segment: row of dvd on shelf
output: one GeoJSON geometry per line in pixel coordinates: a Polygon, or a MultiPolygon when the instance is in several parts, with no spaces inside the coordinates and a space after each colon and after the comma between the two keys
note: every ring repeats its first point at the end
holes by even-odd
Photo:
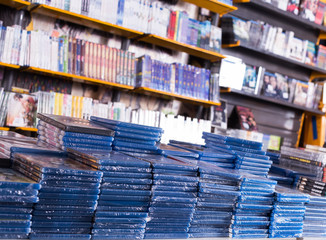
{"type": "Polygon", "coordinates": [[[280,73],[276,73],[262,67],[250,65],[245,63],[240,59],[229,55],[225,60],[222,60],[219,77],[219,86],[238,90],[248,94],[252,94],[278,100],[292,103],[296,105],[314,109],[318,109],[321,101],[324,101],[323,94],[324,84],[323,82],[315,83],[298,80],[280,73]]]}
{"type": "Polygon", "coordinates": [[[273,26],[261,21],[247,21],[233,16],[231,17],[224,17],[221,19],[222,37],[223,44],[230,44],[240,41],[240,46],[247,47],[256,51],[261,51],[274,54],[296,61],[324,69],[326,64],[325,59],[325,46],[321,45],[317,45],[313,42],[295,37],[294,32],[285,30],[280,27],[273,26]]]}
{"type": "MultiPolygon", "coordinates": [[[[173,7],[158,1],[151,1],[145,0],[141,1],[131,0],[114,0],[109,4],[105,1],[90,1],[83,4],[83,0],[78,0],[74,3],[62,5],[57,1],[46,2],[44,1],[34,0],[30,2],[37,3],[46,4],[54,7],[59,8],[76,13],[90,16],[90,17],[145,33],[153,34],[183,43],[220,53],[221,43],[221,29],[213,25],[208,21],[201,22],[195,19],[192,19],[186,11],[173,10],[173,7]]],[[[232,4],[232,1],[228,1],[232,4]]]]}
{"type": "Polygon", "coordinates": [[[149,110],[137,109],[132,109],[132,107],[127,107],[123,102],[110,102],[106,104],[101,103],[97,100],[90,98],[54,92],[45,92],[41,91],[30,94],[23,94],[3,91],[0,87],[0,109],[3,114],[0,117],[0,126],[36,128],[38,122],[37,113],[41,113],[72,117],[89,120],[91,115],[103,118],[162,128],[166,131],[162,137],[162,142],[167,143],[175,136],[175,132],[179,132],[177,140],[183,141],[187,140],[193,143],[202,143],[200,136],[203,131],[209,131],[211,127],[211,121],[196,118],[192,119],[188,117],[181,116],[167,115],[162,112],[149,110]]]}
{"type": "MultiPolygon", "coordinates": [[[[206,100],[218,101],[219,93],[217,83],[209,70],[188,65],[177,63],[170,64],[155,60],[148,56],[135,58],[135,54],[131,52],[109,47],[107,45],[99,44],[68,36],[54,37],[52,34],[41,31],[30,31],[22,30],[20,26],[15,26],[11,27],[3,27],[0,33],[0,61],[11,64],[22,66],[27,66],[39,68],[44,71],[49,70],[60,73],[67,73],[88,78],[135,87],[150,87],[154,89],[189,97],[206,100]]],[[[0,20],[0,26],[3,24],[0,20]]]]}
{"type": "Polygon", "coordinates": [[[1,191],[9,194],[0,197],[4,209],[8,211],[5,218],[10,220],[0,220],[5,236],[35,239],[148,239],[214,237],[255,238],[280,237],[325,236],[325,227],[322,222],[325,218],[323,211],[318,211],[318,207],[326,205],[326,198],[313,196],[291,189],[277,186],[277,181],[266,178],[272,163],[271,159],[280,155],[262,151],[262,143],[203,132],[205,146],[176,141],[171,141],[169,145],[159,144],[163,131],[159,128],[121,122],[91,116],[91,121],[44,114],[39,114],[38,140],[2,132],[0,148],[4,159],[11,158],[13,169],[2,169],[1,175],[9,176],[1,185],[1,191]],[[26,214],[15,214],[9,210],[20,204],[16,211],[31,211],[26,214]],[[21,197],[16,189],[19,184],[27,196],[21,197]],[[35,203],[33,213],[28,207],[35,203]],[[31,179],[23,178],[20,173],[31,179]]]}

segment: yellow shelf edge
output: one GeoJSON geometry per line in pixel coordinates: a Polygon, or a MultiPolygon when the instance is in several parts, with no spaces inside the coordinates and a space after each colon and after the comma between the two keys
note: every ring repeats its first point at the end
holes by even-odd
{"type": "Polygon", "coordinates": [[[8,131],[11,130],[7,127],[0,127],[0,130],[3,131],[8,131]]]}
{"type": "Polygon", "coordinates": [[[31,72],[37,72],[55,76],[60,77],[69,78],[73,80],[76,79],[94,83],[96,83],[108,86],[131,90],[135,88],[134,87],[117,83],[108,82],[103,80],[95,79],[87,77],[71,74],[68,73],[58,72],[50,70],[33,67],[28,67],[26,70],[26,71],[31,72]]]}
{"type": "Polygon", "coordinates": [[[170,39],[156,35],[152,34],[148,34],[143,36],[138,39],[140,41],[146,42],[173,50],[176,50],[178,46],[184,49],[180,49],[176,51],[180,51],[190,54],[188,55],[193,55],[199,57],[212,61],[217,61],[222,59],[226,57],[225,56],[217,52],[215,52],[204,49],[187,44],[183,43],[170,39]],[[169,44],[172,46],[167,46],[167,44],[169,44]],[[161,42],[156,42],[159,41],[161,42]],[[202,56],[205,55],[207,56],[202,56]]]}
{"type": "Polygon", "coordinates": [[[0,4],[4,5],[18,9],[32,5],[31,4],[31,3],[27,1],[21,0],[0,0],[0,4]]]}
{"type": "Polygon", "coordinates": [[[2,67],[6,67],[11,68],[18,69],[21,67],[19,65],[9,64],[1,62],[0,63],[1,68],[2,67]]]}
{"type": "Polygon", "coordinates": [[[29,131],[33,132],[37,132],[39,130],[36,128],[22,127],[16,127],[15,130],[29,131]]]}
{"type": "MultiPolygon", "coordinates": [[[[55,14],[57,18],[64,17],[70,18],[75,17],[73,18],[78,18],[79,21],[85,21],[92,24],[96,24],[104,27],[111,28],[114,30],[125,32],[131,34],[119,34],[122,36],[130,35],[132,39],[134,37],[143,35],[144,33],[139,31],[127,28],[97,19],[93,18],[80,14],[61,9],[50,6],[43,4],[42,4],[37,7],[31,11],[37,13],[41,14],[46,15],[46,11],[51,11],[55,14]],[[44,9],[45,13],[42,12],[44,9]]],[[[80,25],[93,28],[93,26],[88,26],[82,22],[79,22],[80,25]]],[[[69,21],[74,22],[73,19],[68,19],[65,21],[69,21]]],[[[120,35],[116,32],[112,31],[115,34],[120,35]]],[[[110,31],[106,30],[102,31],[110,32],[110,31]]]]}
{"type": "Polygon", "coordinates": [[[230,44],[222,44],[222,48],[228,48],[239,47],[241,43],[239,39],[236,43],[230,44]]]}
{"type": "Polygon", "coordinates": [[[215,0],[182,0],[184,1],[195,5],[202,8],[205,8],[213,12],[220,14],[220,16],[221,16],[230,12],[237,10],[238,8],[234,6],[215,0]]]}
{"type": "Polygon", "coordinates": [[[200,103],[208,105],[213,105],[218,106],[221,104],[219,103],[206,100],[198,99],[190,97],[180,95],[173,93],[171,93],[163,91],[150,88],[146,87],[138,87],[140,88],[136,88],[135,91],[136,92],[142,91],[147,92],[159,94],[164,96],[173,97],[189,101],[200,103]]]}

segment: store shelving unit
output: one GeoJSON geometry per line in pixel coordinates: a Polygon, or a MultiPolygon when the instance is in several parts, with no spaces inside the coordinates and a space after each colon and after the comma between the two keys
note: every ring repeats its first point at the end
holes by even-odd
{"type": "Polygon", "coordinates": [[[147,95],[159,96],[165,98],[169,98],[167,99],[174,98],[183,101],[190,102],[196,104],[198,104],[208,106],[219,106],[220,104],[219,102],[215,102],[199,99],[194,98],[166,92],[149,88],[145,87],[139,87],[141,88],[136,88],[135,91],[137,93],[141,93],[147,95]]]}
{"type": "Polygon", "coordinates": [[[195,0],[182,0],[184,1],[198,6],[199,7],[209,9],[209,10],[218,14],[221,16],[230,12],[237,10],[237,7],[228,5],[228,4],[223,3],[216,0],[199,0],[201,1],[195,0]]]}
{"type": "Polygon", "coordinates": [[[321,111],[317,109],[313,109],[301,106],[295,104],[280,100],[272,98],[259,95],[256,95],[244,92],[239,90],[228,88],[226,89],[221,89],[221,93],[224,94],[234,94],[239,95],[250,98],[262,101],[279,105],[293,109],[299,110],[318,115],[325,115],[325,112],[321,111]]]}
{"type": "Polygon", "coordinates": [[[98,84],[111,87],[129,90],[135,89],[133,88],[135,87],[122,84],[115,83],[97,79],[71,74],[67,73],[59,72],[43,69],[34,67],[28,67],[26,68],[22,68],[22,70],[27,72],[41,74],[51,76],[58,78],[67,79],[78,82],[87,82],[93,84],[98,84]]]}
{"type": "Polygon", "coordinates": [[[282,62],[283,63],[287,65],[304,68],[315,72],[326,76],[326,69],[319,68],[318,66],[309,65],[302,62],[291,59],[274,53],[257,48],[252,47],[244,45],[243,44],[242,46],[240,41],[236,42],[238,43],[232,44],[225,44],[224,43],[223,48],[231,48],[229,47],[235,48],[239,48],[240,51],[249,51],[252,55],[256,55],[257,57],[266,58],[272,58],[276,61],[282,62]]]}
{"type": "Polygon", "coordinates": [[[1,4],[4,5],[18,9],[20,9],[24,7],[26,7],[31,5],[31,3],[26,1],[20,0],[1,0],[1,4]]]}

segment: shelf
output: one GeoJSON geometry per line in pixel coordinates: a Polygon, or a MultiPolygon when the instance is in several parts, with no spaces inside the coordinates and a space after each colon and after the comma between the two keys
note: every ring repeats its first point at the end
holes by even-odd
{"type": "Polygon", "coordinates": [[[289,12],[282,10],[271,4],[265,2],[261,0],[248,0],[250,1],[244,0],[240,0],[238,1],[236,0],[233,2],[238,3],[242,3],[250,5],[250,7],[255,8],[258,10],[256,11],[262,10],[268,12],[269,15],[274,15],[274,17],[280,17],[299,25],[304,28],[308,28],[323,31],[321,32],[326,32],[326,27],[315,23],[301,17],[289,12]]]}
{"type": "Polygon", "coordinates": [[[0,131],[9,131],[10,129],[6,127],[0,127],[0,131]]]}
{"type": "Polygon", "coordinates": [[[26,1],[20,0],[0,0],[0,4],[3,5],[4,5],[18,9],[20,9],[27,6],[31,5],[31,3],[26,1]]]}
{"type": "Polygon", "coordinates": [[[272,103],[283,106],[298,110],[307,112],[312,113],[318,115],[325,115],[326,113],[319,110],[308,108],[284,101],[263,96],[257,95],[252,94],[248,93],[238,90],[227,88],[229,89],[221,89],[221,94],[236,94],[252,98],[263,101],[272,103]]]}
{"type": "Polygon", "coordinates": [[[0,63],[0,67],[4,67],[18,69],[21,67],[18,65],[9,64],[1,62],[0,63]]]}
{"type": "Polygon", "coordinates": [[[108,82],[107,81],[90,78],[67,73],[57,72],[49,70],[33,67],[27,67],[24,71],[52,76],[62,78],[67,78],[73,80],[73,81],[82,82],[84,81],[92,83],[99,84],[107,86],[130,90],[134,89],[134,87],[132,86],[125,85],[116,83],[108,82]]]}
{"type": "Polygon", "coordinates": [[[57,18],[66,21],[81,25],[87,27],[107,32],[121,36],[129,38],[133,38],[144,34],[138,31],[126,28],[106,22],[92,18],[79,14],[64,10],[56,8],[47,5],[41,4],[43,5],[37,5],[29,10],[33,13],[36,13],[50,17],[57,18]]]}
{"type": "Polygon", "coordinates": [[[228,48],[239,47],[240,45],[240,41],[239,39],[236,43],[224,44],[222,44],[222,48],[228,48]]]}
{"type": "Polygon", "coordinates": [[[205,8],[213,12],[217,13],[221,16],[230,12],[237,10],[237,7],[226,4],[215,0],[183,0],[183,1],[194,4],[195,5],[202,8],[205,8]]]}
{"type": "Polygon", "coordinates": [[[185,96],[180,95],[176,94],[153,89],[145,87],[139,87],[141,88],[136,88],[135,91],[137,93],[152,95],[159,96],[159,97],[172,98],[180,99],[182,101],[186,101],[194,103],[203,104],[209,106],[216,105],[214,106],[219,106],[220,104],[219,102],[215,102],[203,100],[185,96]]]}
{"type": "Polygon", "coordinates": [[[321,75],[318,77],[322,77],[320,76],[325,75],[326,77],[326,69],[322,69],[318,67],[306,64],[305,63],[294,60],[291,59],[271,52],[260,49],[247,46],[241,45],[240,41],[238,45],[238,43],[234,44],[225,44],[221,45],[226,47],[224,48],[230,48],[228,47],[237,48],[235,47],[240,48],[246,51],[254,52],[255,54],[259,55],[259,57],[267,58],[271,58],[275,59],[279,61],[283,61],[286,64],[290,64],[294,66],[298,66],[312,71],[313,72],[318,73],[321,75]]]}
{"type": "Polygon", "coordinates": [[[16,130],[27,131],[33,132],[37,132],[39,130],[37,128],[33,128],[23,127],[22,127],[13,128],[16,130]]]}
{"type": "Polygon", "coordinates": [[[141,41],[167,48],[172,50],[184,52],[194,56],[215,62],[225,58],[225,56],[224,56],[219,53],[207,50],[200,48],[187,44],[182,43],[172,40],[158,36],[150,34],[146,34],[136,39],[140,41],[141,41]]]}

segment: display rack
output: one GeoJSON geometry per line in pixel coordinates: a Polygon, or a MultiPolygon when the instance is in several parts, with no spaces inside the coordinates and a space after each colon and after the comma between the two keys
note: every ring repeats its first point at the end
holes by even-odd
{"type": "Polygon", "coordinates": [[[325,112],[315,109],[313,109],[301,106],[291,103],[272,98],[259,95],[256,95],[244,92],[239,90],[229,88],[225,89],[226,88],[222,89],[221,88],[221,93],[228,94],[235,94],[240,95],[251,98],[271,103],[275,103],[275,104],[287,107],[297,110],[303,111],[319,115],[325,115],[325,112]]]}
{"type": "Polygon", "coordinates": [[[140,37],[136,39],[139,41],[146,42],[152,44],[163,47],[173,50],[177,51],[181,51],[187,53],[191,55],[215,62],[224,58],[226,57],[222,55],[222,54],[197,47],[187,44],[179,42],[166,38],[151,34],[145,34],[140,37]]]}
{"type": "Polygon", "coordinates": [[[26,1],[20,0],[1,0],[1,4],[4,5],[18,9],[20,9],[27,6],[31,5],[31,3],[26,1]]]}
{"type": "Polygon", "coordinates": [[[59,72],[43,69],[34,67],[24,67],[26,68],[22,68],[22,70],[27,72],[34,73],[51,76],[63,79],[67,79],[78,82],[88,82],[94,84],[98,84],[112,87],[117,88],[131,90],[135,87],[122,84],[115,83],[97,79],[71,74],[67,73],[59,72]]]}
{"type": "Polygon", "coordinates": [[[17,127],[13,129],[16,130],[27,131],[32,132],[36,132],[39,130],[37,128],[33,128],[23,127],[17,127]]]}
{"type": "Polygon", "coordinates": [[[219,102],[215,102],[199,99],[194,98],[166,92],[149,88],[145,87],[139,87],[141,88],[136,88],[135,91],[137,93],[162,97],[170,99],[173,98],[184,101],[191,102],[197,104],[209,106],[219,106],[220,104],[219,102]]]}
{"type": "Polygon", "coordinates": [[[221,16],[230,12],[237,10],[237,7],[226,4],[215,0],[183,0],[183,1],[194,4],[195,5],[199,7],[208,9],[213,12],[218,14],[221,16]]]}
{"type": "MultiPolygon", "coordinates": [[[[47,5],[41,4],[35,4],[28,8],[31,12],[59,19],[77,24],[87,27],[107,32],[128,38],[132,38],[143,35],[143,33],[138,31],[123,27],[106,22],[92,18],[87,16],[56,8],[47,5]]],[[[1,0],[0,2],[1,4],[3,0],[1,0]]]]}
{"type": "Polygon", "coordinates": [[[0,67],[4,67],[9,68],[18,69],[21,67],[18,65],[8,64],[6,63],[0,62],[0,67]]]}
{"type": "Polygon", "coordinates": [[[239,48],[239,50],[245,51],[249,51],[253,54],[257,55],[257,57],[269,58],[273,58],[275,60],[280,61],[285,64],[289,65],[302,67],[309,70],[325,75],[326,75],[326,69],[323,69],[316,66],[306,64],[302,62],[298,61],[279,55],[272,52],[266,51],[262,49],[252,47],[244,45],[243,44],[242,46],[240,41],[236,42],[238,43],[230,44],[223,44],[222,47],[225,48],[239,48]]]}
{"type": "Polygon", "coordinates": [[[276,15],[287,20],[296,24],[300,24],[300,27],[312,29],[319,30],[323,32],[326,32],[326,27],[315,23],[296,15],[286,11],[280,9],[273,5],[274,4],[267,3],[261,0],[236,0],[233,2],[238,3],[248,4],[250,7],[255,8],[259,11],[262,10],[269,13],[270,14],[276,15]]]}

